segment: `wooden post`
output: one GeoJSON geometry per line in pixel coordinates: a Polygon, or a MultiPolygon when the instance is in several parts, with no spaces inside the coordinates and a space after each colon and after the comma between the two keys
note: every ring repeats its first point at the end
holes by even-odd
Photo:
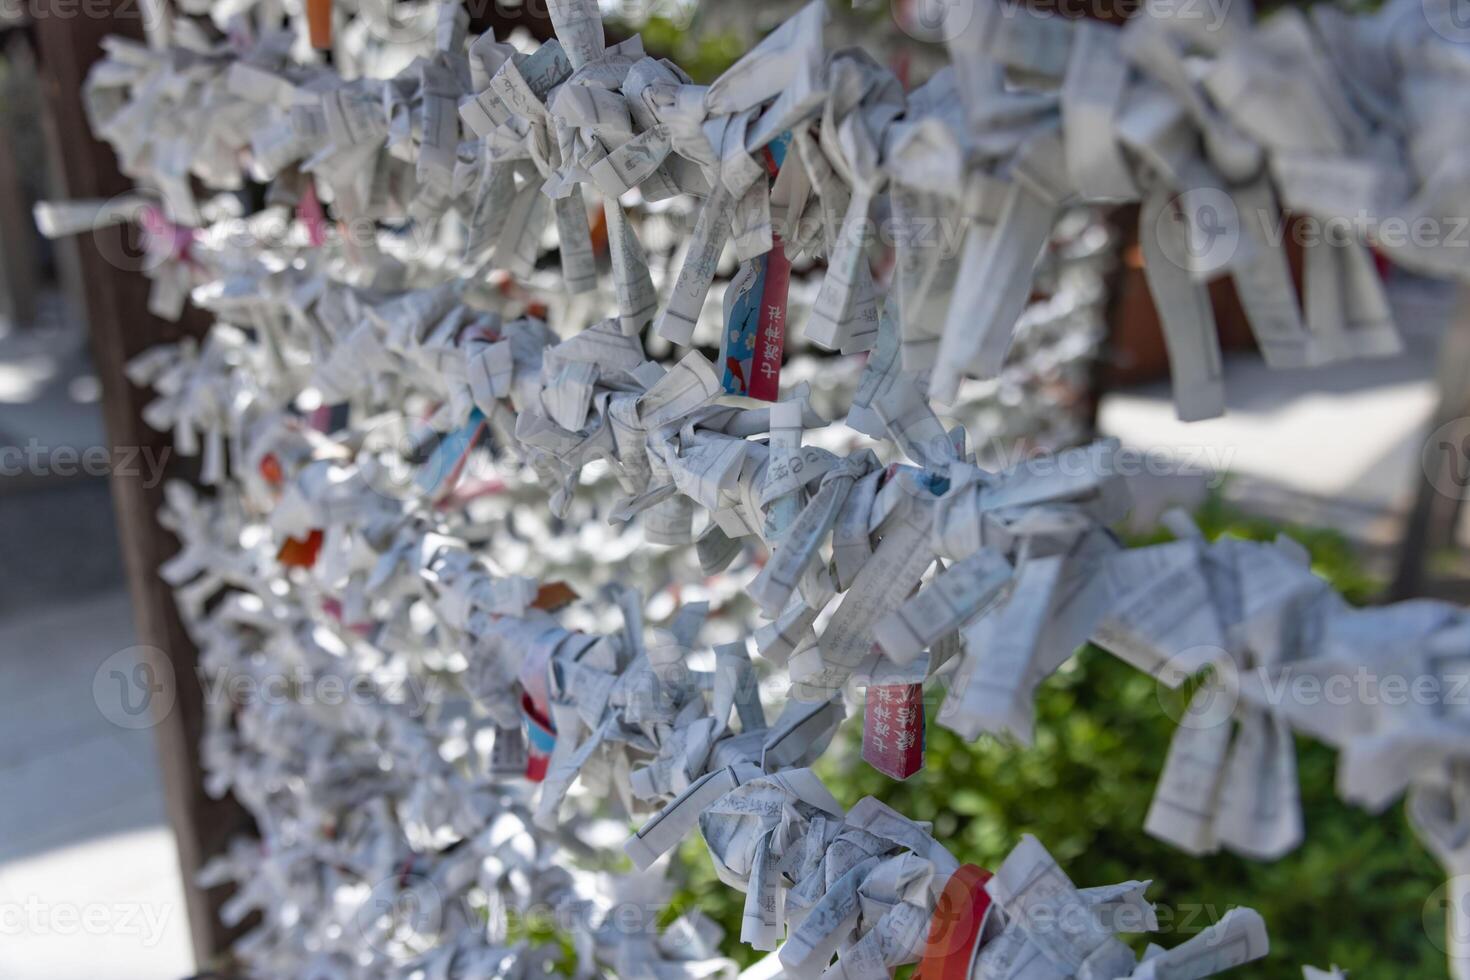
{"type": "MultiPolygon", "coordinates": [[[[175,833],[195,956],[203,967],[225,950],[237,930],[223,928],[216,913],[229,892],[227,886],[206,891],[195,884],[195,873],[236,834],[252,829],[248,815],[233,799],[213,800],[204,793],[199,747],[203,718],[203,689],[196,674],[197,652],[181,622],[170,588],[159,578],[159,565],[177,550],[177,541],[156,522],[163,488],[114,472],[110,480],[139,643],[160,650],[170,669],[155,674],[176,684],[172,708],[155,726],[167,811],[175,833]]],[[[130,181],[118,172],[112,149],[92,138],[82,106],[81,87],[91,64],[101,56],[100,39],[111,33],[142,40],[145,32],[139,4],[127,0],[99,0],[78,6],[69,0],[38,0],[35,25],[51,164],[69,198],[105,198],[130,190],[130,181]]],[[[128,254],[121,247],[127,229],[112,228],[57,243],[60,248],[76,248],[85,292],[80,303],[88,319],[109,441],[115,447],[147,447],[157,453],[169,445],[170,436],[153,431],[142,421],[141,411],[152,395],[129,384],[123,366],[136,354],[159,343],[202,333],[209,319],[195,309],[179,324],[165,322],[146,311],[149,283],[141,273],[122,269],[104,257],[128,254]]],[[[169,473],[179,476],[176,457],[169,473]]]]}
{"type": "Polygon", "coordinates": [[[1452,321],[1447,325],[1437,359],[1438,402],[1425,436],[1436,440],[1443,427],[1449,427],[1450,445],[1428,445],[1414,457],[1416,496],[1406,522],[1395,578],[1388,598],[1398,601],[1434,593],[1434,584],[1428,570],[1434,553],[1453,547],[1466,496],[1470,493],[1462,472],[1456,472],[1467,462],[1464,438],[1470,425],[1453,424],[1470,417],[1470,287],[1461,285],[1452,321]]]}
{"type": "MultiPolygon", "coordinates": [[[[38,274],[34,245],[35,231],[30,221],[20,166],[16,157],[17,140],[3,139],[0,143],[0,313],[16,327],[30,326],[35,318],[36,308],[35,297],[38,274]]],[[[9,74],[32,70],[24,40],[20,36],[13,36],[0,53],[9,74]]],[[[13,80],[7,79],[7,86],[13,91],[15,87],[13,80]]]]}

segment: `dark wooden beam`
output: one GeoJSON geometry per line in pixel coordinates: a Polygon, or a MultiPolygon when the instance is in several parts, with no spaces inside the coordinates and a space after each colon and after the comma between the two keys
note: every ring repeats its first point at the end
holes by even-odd
{"type": "MultiPolygon", "coordinates": [[[[196,675],[197,652],[180,619],[171,591],[158,575],[160,565],[178,549],[177,541],[156,522],[163,487],[146,485],[142,477],[114,473],[110,478],[138,643],[157,649],[169,669],[155,664],[157,676],[174,684],[173,706],[155,725],[167,812],[175,833],[194,950],[201,967],[212,963],[228,946],[234,931],[222,927],[217,914],[230,889],[200,889],[193,880],[200,867],[236,834],[251,829],[249,817],[233,799],[213,800],[204,793],[199,746],[204,714],[203,689],[196,675]]],[[[143,39],[142,5],[132,0],[39,0],[34,19],[50,158],[68,198],[106,198],[128,191],[132,183],[120,173],[111,149],[91,136],[82,107],[82,86],[90,66],[101,57],[100,39],[111,34],[143,39]]],[[[123,366],[141,350],[191,334],[200,336],[209,323],[201,311],[192,310],[180,324],[163,321],[147,312],[148,279],[115,259],[130,253],[123,245],[130,229],[112,228],[58,243],[59,247],[76,249],[85,294],[73,306],[86,310],[109,441],[116,447],[146,447],[156,453],[170,445],[170,436],[149,429],[140,414],[152,395],[127,381],[123,366]]],[[[174,452],[170,475],[188,475],[174,452]]]]}
{"type": "MultiPolygon", "coordinates": [[[[36,314],[35,297],[38,273],[34,244],[36,233],[30,222],[23,179],[21,162],[17,157],[18,140],[0,140],[0,313],[16,327],[31,326],[36,314]]],[[[9,73],[33,71],[33,62],[24,35],[13,30],[0,40],[0,55],[9,73]]],[[[15,99],[17,86],[11,81],[7,98],[15,99]]],[[[16,108],[11,108],[10,120],[17,119],[16,108]]]]}
{"type": "Polygon", "coordinates": [[[1437,585],[1431,566],[1435,555],[1456,547],[1456,533],[1470,488],[1463,470],[1470,461],[1470,381],[1470,288],[1461,286],[1453,319],[1447,326],[1436,361],[1436,379],[1439,399],[1426,431],[1426,442],[1415,459],[1415,499],[1406,521],[1398,565],[1388,598],[1395,600],[1406,600],[1435,592],[1437,585]]]}

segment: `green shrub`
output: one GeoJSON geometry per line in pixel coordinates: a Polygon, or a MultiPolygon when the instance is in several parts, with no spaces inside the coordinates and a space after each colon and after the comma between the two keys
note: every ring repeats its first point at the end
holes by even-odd
{"type": "MultiPolygon", "coordinates": [[[[994,868],[1024,832],[1034,833],[1080,887],[1151,878],[1150,897],[1160,904],[1161,946],[1176,945],[1238,904],[1252,906],[1264,916],[1272,940],[1269,958],[1236,972],[1241,977],[1299,978],[1301,964],[1350,968],[1355,979],[1444,976],[1445,960],[1426,932],[1443,933],[1443,912],[1423,916],[1424,902],[1444,880],[1436,861],[1417,843],[1399,804],[1377,817],[1338,801],[1334,789],[1335,752],[1319,743],[1298,739],[1298,763],[1307,839],[1300,848],[1275,863],[1258,863],[1223,854],[1194,859],[1144,834],[1143,823],[1174,727],[1164,705],[1181,694],[1161,689],[1152,679],[1090,645],[1042,685],[1037,697],[1035,736],[1029,748],[986,736],[971,745],[930,721],[925,769],[906,782],[895,782],[869,768],[860,758],[861,720],[850,719],[817,770],[845,807],[870,794],[915,819],[933,821],[935,834],[960,860],[994,868]]],[[[743,895],[718,883],[698,835],[680,850],[681,904],[694,904],[727,926],[729,953],[746,964],[758,957],[737,943],[743,895]]],[[[1330,532],[1288,529],[1313,555],[1314,569],[1353,601],[1362,602],[1374,592],[1345,541],[1330,532]]],[[[1196,516],[1206,533],[1270,541],[1282,528],[1265,521],[1243,518],[1214,500],[1196,516]]]]}

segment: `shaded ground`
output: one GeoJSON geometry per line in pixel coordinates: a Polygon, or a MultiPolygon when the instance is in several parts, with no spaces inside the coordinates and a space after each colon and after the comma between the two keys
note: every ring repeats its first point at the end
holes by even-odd
{"type": "Polygon", "coordinates": [[[123,574],[112,504],[105,478],[79,478],[48,486],[34,486],[21,490],[0,492],[0,536],[6,559],[0,562],[0,618],[61,601],[82,600],[102,592],[122,589],[123,574]]]}
{"type": "MultiPolygon", "coordinates": [[[[188,928],[173,837],[166,820],[152,730],[120,728],[102,715],[92,689],[104,661],[136,644],[106,477],[59,477],[27,472],[0,478],[0,761],[0,976],[10,980],[168,980],[192,973],[188,928]]],[[[0,447],[63,446],[80,450],[105,443],[81,334],[53,323],[25,333],[0,334],[0,447]]]]}

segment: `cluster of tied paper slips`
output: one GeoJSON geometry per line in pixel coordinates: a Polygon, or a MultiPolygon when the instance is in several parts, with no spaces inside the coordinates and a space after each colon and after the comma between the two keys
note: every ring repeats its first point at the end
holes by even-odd
{"type": "MultiPolygon", "coordinates": [[[[184,547],[164,568],[208,667],[251,677],[289,667],[368,680],[373,697],[344,704],[211,704],[203,755],[213,792],[231,791],[255,813],[262,835],[215,862],[210,879],[240,882],[226,915],[264,914],[236,951],[261,973],[328,977],[538,975],[555,957],[504,924],[534,906],[562,913],[580,971],[693,978],[729,971],[714,923],[692,912],[666,930],[620,927],[616,908],[667,900],[662,857],[698,826],[723,881],[747,892],[741,941],[777,953],[756,971],[875,980],[910,962],[932,978],[1201,977],[1266,954],[1261,918],[1238,909],[1186,944],[1136,957],[1114,934],[1155,928],[1141,882],[1077,890],[1035,840],[1026,837],[992,876],[959,866],[928,829],[867,798],[845,812],[810,771],[846,713],[844,691],[865,690],[864,758],[899,779],[922,766],[927,691],[949,690],[934,721],[965,735],[1030,736],[1034,689],[1088,639],[1173,686],[1210,667],[1235,679],[1223,711],[1204,688],[1175,736],[1145,829],[1183,849],[1279,858],[1302,839],[1292,732],[1338,746],[1343,797],[1379,809],[1408,791],[1415,826],[1455,876],[1470,871],[1465,707],[1396,702],[1372,692],[1345,705],[1276,697],[1291,675],[1433,676],[1448,686],[1470,656],[1470,620],[1458,606],[1424,602],[1355,611],[1318,579],[1293,543],[1207,542],[1182,518],[1174,542],[1126,551],[1107,529],[1128,507],[1111,442],[988,471],[932,407],[955,399],[962,377],[998,373],[1056,216],[1073,201],[1141,200],[1144,267],[1163,320],[1181,417],[1209,417],[1223,407],[1220,355],[1204,281],[1229,271],[1267,362],[1290,367],[1397,349],[1368,242],[1419,271],[1464,273],[1448,243],[1388,242],[1385,221],[1470,212],[1470,56],[1413,0],[1368,15],[1284,10],[1257,26],[1239,3],[1207,27],[1160,3],[1118,29],[978,4],[947,39],[951,63],[911,91],[859,49],[825,50],[823,4],[811,3],[706,87],[630,39],[608,47],[595,0],[554,0],[557,39],[526,52],[489,34],[468,38],[466,11],[446,2],[406,68],[373,78],[394,32],[364,7],[328,65],[306,57],[273,3],[202,5],[225,38],[181,18],[166,48],[110,39],[87,87],[89,120],[149,196],[42,206],[41,227],[56,235],[132,220],[146,232],[154,311],[177,316],[187,297],[217,318],[208,336],[145,352],[129,374],[158,393],[145,418],[202,461],[209,497],[172,484],[163,517],[184,547]],[[765,562],[745,590],[765,621],[737,643],[702,644],[706,608],[691,602],[654,627],[637,588],[611,589],[621,627],[596,627],[611,605],[496,568],[496,535],[463,507],[468,458],[493,451],[508,481],[527,471],[566,521],[595,467],[620,484],[610,521],[639,520],[648,543],[693,546],[704,575],[725,573],[752,548],[765,562]],[[843,423],[877,442],[843,455],[805,442],[824,420],[803,385],[779,385],[782,357],[795,332],[819,348],[869,356],[843,423]],[[684,195],[699,200],[696,224],[661,297],[635,226],[638,208],[684,195]],[[602,299],[597,240],[605,236],[612,285],[604,320],[560,323],[514,284],[534,277],[554,227],[561,292],[602,299]],[[727,248],[741,265],[725,298],[718,364],[691,348],[666,365],[647,358],[642,330],[688,346],[727,248]],[[1313,218],[1363,217],[1362,236],[1308,246],[1301,305],[1274,222],[1281,205],[1313,218]],[[873,276],[862,231],[881,201],[906,228],[960,221],[955,248],[898,235],[891,288],[873,276]],[[643,824],[625,846],[639,873],[590,870],[606,846],[595,803],[613,800],[643,824]],[[818,256],[827,263],[809,316],[788,324],[789,262],[818,256]],[[248,178],[269,183],[266,211],[239,217],[217,194],[248,178]],[[431,436],[421,457],[379,437],[387,415],[431,436]],[[446,684],[448,695],[418,706],[392,693],[403,682],[446,684]],[[416,472],[406,485],[388,479],[408,454],[416,472]],[[601,220],[590,223],[584,188],[601,197],[601,220]],[[790,682],[764,701],[759,676],[790,682]]],[[[1470,976],[1469,907],[1451,901],[1450,966],[1470,976]]]]}

